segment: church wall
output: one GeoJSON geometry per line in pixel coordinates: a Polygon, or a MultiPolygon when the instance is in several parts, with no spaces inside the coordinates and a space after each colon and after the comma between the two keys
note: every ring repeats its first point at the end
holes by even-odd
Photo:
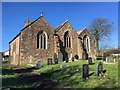
{"type": "Polygon", "coordinates": [[[78,45],[77,41],[78,35],[77,34],[69,23],[67,22],[58,32],[58,36],[59,34],[61,41],[62,39],[63,45],[64,43],[64,35],[67,30],[69,31],[72,36],[72,40],[71,43],[72,47],[70,48],[65,48],[65,50],[68,54],[68,58],[72,57],[71,56],[71,52],[72,54],[72,56],[78,55],[78,53],[77,48],[78,50],[77,43],[78,45]]]}
{"type": "Polygon", "coordinates": [[[82,42],[79,38],[77,41],[78,41],[78,53],[79,59],[82,59],[82,55],[83,51],[82,42]]]}
{"type": "Polygon", "coordinates": [[[38,20],[34,23],[21,32],[21,52],[20,56],[21,60],[21,64],[26,63],[32,63],[38,60],[43,61],[49,59],[47,58],[52,58],[53,56],[53,50],[54,52],[53,43],[53,38],[54,40],[53,33],[53,29],[49,26],[45,20],[45,18],[44,20],[41,16],[42,20],[38,19],[40,20],[38,20]],[[45,31],[47,33],[48,37],[47,46],[49,47],[46,49],[37,49],[37,33],[42,30],[45,31]]]}
{"type": "Polygon", "coordinates": [[[10,54],[11,64],[18,65],[19,65],[19,52],[20,54],[19,49],[20,45],[19,47],[20,43],[20,38],[19,40],[20,36],[19,35],[16,39],[9,44],[10,50],[10,54]]]}
{"type": "Polygon", "coordinates": [[[80,36],[82,39],[82,44],[83,42],[83,38],[86,34],[89,40],[89,47],[90,49],[88,53],[90,58],[91,56],[94,60],[95,58],[95,46],[94,41],[89,32],[90,31],[84,30],[83,33],[82,32],[80,36]]]}
{"type": "Polygon", "coordinates": [[[82,44],[83,42],[83,38],[86,34],[89,38],[90,44],[89,43],[90,50],[88,54],[90,54],[88,55],[93,57],[91,58],[95,58],[95,46],[94,41],[91,37],[88,31],[86,30],[82,31],[84,32],[80,34],[82,35],[78,35],[77,33],[70,24],[69,22],[65,22],[63,26],[58,31],[56,36],[54,35],[54,31],[53,29],[44,18],[45,17],[40,17],[40,18],[33,23],[33,22],[22,30],[20,33],[20,35],[15,38],[9,45],[10,49],[10,52],[11,64],[19,65],[22,64],[34,63],[34,62],[39,60],[40,61],[45,61],[49,58],[53,58],[54,54],[54,53],[58,54],[58,52],[63,52],[67,53],[67,55],[69,59],[73,56],[78,55],[80,60],[82,58],[83,48],[82,44]],[[37,48],[37,35],[39,31],[44,31],[46,33],[47,37],[47,49],[43,49],[37,48]],[[70,34],[71,40],[71,47],[69,48],[64,48],[64,35],[67,30],[70,34]],[[62,49],[60,46],[58,42],[61,42],[62,44],[62,49]],[[79,37],[81,38],[78,38],[79,37]]]}

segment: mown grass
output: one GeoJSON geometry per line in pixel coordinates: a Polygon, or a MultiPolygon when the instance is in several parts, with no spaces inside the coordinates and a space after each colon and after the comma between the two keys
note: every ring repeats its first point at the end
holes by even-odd
{"type": "MultiPolygon", "coordinates": [[[[51,65],[47,65],[47,62],[42,62],[42,67],[40,69],[36,69],[31,72],[40,75],[44,73],[45,73],[46,76],[45,77],[51,78],[51,79],[60,83],[66,87],[77,88],[96,88],[94,89],[101,88],[117,88],[118,86],[118,63],[112,64],[104,64],[102,60],[95,60],[93,65],[89,65],[89,74],[93,73],[89,78],[88,80],[82,80],[82,64],[87,64],[89,63],[85,60],[86,61],[80,60],[73,62],[66,63],[64,62],[54,65],[56,64],[51,65]],[[103,64],[103,69],[108,71],[105,73],[107,74],[106,77],[100,77],[96,76],[96,68],[99,61],[101,61],[103,64]],[[68,68],[64,70],[60,68],[60,64],[61,66],[62,64],[66,64],[70,66],[68,68]]],[[[3,86],[5,87],[9,87],[26,88],[31,87],[31,83],[28,83],[27,81],[20,77],[18,73],[15,73],[13,72],[8,68],[4,66],[2,69],[3,71],[3,76],[2,74],[3,82],[3,86]]]]}
{"type": "Polygon", "coordinates": [[[2,87],[5,88],[27,88],[31,86],[22,78],[21,78],[19,74],[14,72],[8,65],[2,65],[2,87]]]}
{"type": "MultiPolygon", "coordinates": [[[[96,76],[96,68],[99,61],[96,60],[93,65],[89,65],[89,74],[93,74],[92,75],[88,77],[90,78],[87,80],[82,80],[82,64],[86,64],[89,62],[81,60],[82,61],[80,61],[65,63],[69,65],[69,68],[64,70],[61,70],[60,67],[61,64],[65,64],[63,63],[59,64],[50,66],[46,65],[40,69],[38,70],[33,71],[36,73],[42,74],[40,73],[50,73],[48,74],[50,78],[58,82],[59,82],[67,87],[78,88],[117,88],[118,84],[118,68],[117,63],[115,64],[103,64],[104,71],[105,70],[107,70],[106,75],[107,73],[106,77],[100,77],[96,76]]],[[[102,61],[101,61],[102,63],[104,62],[102,61]]]]}

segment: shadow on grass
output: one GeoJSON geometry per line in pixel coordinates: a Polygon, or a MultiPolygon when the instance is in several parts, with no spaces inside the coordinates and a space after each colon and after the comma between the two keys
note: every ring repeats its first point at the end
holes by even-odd
{"type": "Polygon", "coordinates": [[[30,67],[32,68],[20,69],[13,70],[14,73],[26,73],[31,72],[37,68],[34,67],[30,67]]]}
{"type": "Polygon", "coordinates": [[[68,86],[74,85],[80,82],[75,79],[71,78],[72,76],[76,76],[78,77],[81,78],[80,74],[81,75],[81,67],[78,64],[77,66],[71,66],[66,69],[61,69],[60,68],[56,70],[52,69],[47,74],[48,76],[47,77],[52,78],[52,79],[60,82],[62,81],[62,82],[64,85],[68,85],[68,86]],[[79,74],[79,75],[78,74],[79,74]],[[80,76],[80,77],[79,76],[80,76]]]}
{"type": "Polygon", "coordinates": [[[88,77],[93,75],[95,73],[93,72],[89,74],[88,77]]]}
{"type": "Polygon", "coordinates": [[[96,63],[93,63],[89,65],[94,65],[96,63]]]}
{"type": "Polygon", "coordinates": [[[10,69],[2,69],[2,75],[11,75],[15,73],[10,69]]]}
{"type": "MultiPolygon", "coordinates": [[[[3,69],[3,75],[5,75],[3,79],[2,80],[3,88],[8,88],[6,87],[15,88],[26,88],[30,87],[28,88],[34,88],[32,87],[37,88],[49,88],[58,87],[56,86],[64,87],[58,83],[53,81],[50,79],[51,75],[51,73],[41,73],[41,75],[39,75],[32,73],[31,72],[37,68],[33,67],[32,68],[20,69],[13,70],[11,69],[3,69]],[[10,76],[8,75],[12,75],[12,77],[10,76]],[[15,74],[17,75],[14,75],[15,74]]],[[[56,72],[58,71],[53,71],[56,72]]]]}
{"type": "Polygon", "coordinates": [[[27,73],[31,72],[37,68],[33,67],[32,68],[20,69],[16,69],[14,70],[10,69],[6,69],[2,68],[2,75],[11,75],[15,73],[20,73],[18,74],[23,73],[27,73]]]}
{"type": "Polygon", "coordinates": [[[93,89],[96,90],[102,90],[100,89],[105,90],[110,90],[110,89],[114,90],[118,90],[119,87],[117,87],[119,86],[114,84],[117,83],[115,79],[113,79],[107,78],[110,80],[107,80],[98,86],[93,89]],[[108,88],[108,86],[109,86],[109,87],[108,88]]]}
{"type": "Polygon", "coordinates": [[[48,73],[41,73],[41,75],[37,75],[35,74],[28,76],[22,77],[24,76],[19,76],[15,78],[3,78],[2,82],[3,80],[3,89],[4,87],[15,88],[29,88],[27,87],[32,88],[51,88],[58,87],[56,88],[63,87],[63,85],[61,85],[57,82],[54,81],[49,78],[48,78],[50,74],[48,73]]]}

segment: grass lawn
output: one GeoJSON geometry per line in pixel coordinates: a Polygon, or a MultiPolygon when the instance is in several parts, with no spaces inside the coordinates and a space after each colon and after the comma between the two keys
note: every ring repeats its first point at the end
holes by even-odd
{"type": "MultiPolygon", "coordinates": [[[[89,78],[88,80],[82,80],[82,64],[86,64],[88,63],[87,61],[79,60],[78,61],[66,63],[64,62],[54,65],[47,65],[47,62],[43,62],[42,65],[43,66],[39,69],[36,69],[32,70],[32,74],[33,73],[40,75],[44,73],[46,74],[46,77],[48,77],[55,81],[59,82],[60,83],[66,87],[79,88],[96,88],[94,89],[101,88],[117,88],[118,86],[118,63],[114,64],[104,64],[102,60],[95,60],[93,65],[89,65],[89,74],[92,73],[93,73],[89,78]],[[96,76],[96,71],[97,63],[100,61],[103,63],[103,69],[108,71],[105,73],[107,74],[106,77],[100,77],[96,76]],[[62,70],[61,71],[60,65],[63,64],[67,64],[69,65],[68,69],[62,70]]],[[[24,88],[31,87],[31,83],[28,83],[27,81],[20,77],[18,73],[13,73],[7,66],[7,69],[4,65],[2,69],[3,71],[3,76],[2,74],[3,82],[3,87],[19,87],[24,88]]]]}

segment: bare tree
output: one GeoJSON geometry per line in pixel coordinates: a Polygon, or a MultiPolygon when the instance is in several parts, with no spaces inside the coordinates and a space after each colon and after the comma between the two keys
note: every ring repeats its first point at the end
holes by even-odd
{"type": "Polygon", "coordinates": [[[105,38],[109,38],[110,35],[112,31],[111,28],[112,30],[112,24],[114,23],[109,23],[108,19],[104,18],[95,18],[92,22],[88,28],[89,29],[91,34],[93,37],[95,41],[96,50],[97,54],[99,50],[99,40],[105,38]]]}

